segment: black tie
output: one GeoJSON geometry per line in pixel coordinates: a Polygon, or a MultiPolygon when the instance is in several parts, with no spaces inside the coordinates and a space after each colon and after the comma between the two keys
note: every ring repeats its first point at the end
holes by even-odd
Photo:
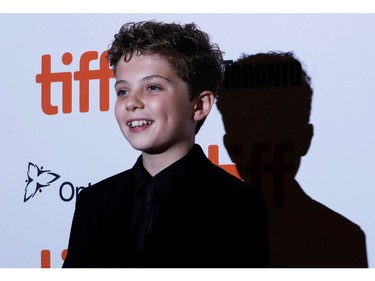
{"type": "Polygon", "coordinates": [[[139,223],[137,224],[135,242],[136,252],[139,252],[143,247],[145,239],[150,231],[152,223],[153,216],[154,210],[154,202],[155,186],[151,183],[146,183],[143,189],[143,209],[140,215],[139,219],[139,223]]]}

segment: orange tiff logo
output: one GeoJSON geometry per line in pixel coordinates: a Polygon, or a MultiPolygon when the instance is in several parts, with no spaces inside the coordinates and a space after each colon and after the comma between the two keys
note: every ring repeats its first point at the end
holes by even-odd
{"type": "MultiPolygon", "coordinates": [[[[99,105],[100,111],[109,111],[109,107],[110,103],[109,98],[109,79],[115,77],[111,68],[110,68],[108,60],[106,59],[107,51],[105,51],[100,55],[99,62],[99,69],[90,69],[90,62],[98,59],[99,55],[97,51],[87,51],[80,56],[79,70],[74,72],[53,72],[51,69],[51,55],[47,54],[43,55],[41,59],[41,73],[36,75],[36,82],[41,84],[41,106],[44,113],[48,115],[55,115],[59,113],[59,105],[52,105],[52,99],[51,84],[56,82],[61,83],[62,91],[62,112],[67,114],[72,112],[72,88],[73,80],[79,82],[79,108],[80,112],[89,112],[89,82],[92,80],[99,80],[99,105]]],[[[67,52],[62,55],[61,60],[64,65],[70,65],[73,61],[73,55],[67,52]]]]}

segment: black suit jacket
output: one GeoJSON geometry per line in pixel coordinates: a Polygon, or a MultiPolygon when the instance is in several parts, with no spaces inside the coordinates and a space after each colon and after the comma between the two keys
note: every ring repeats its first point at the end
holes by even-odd
{"type": "Polygon", "coordinates": [[[71,231],[67,257],[62,267],[190,267],[268,267],[267,219],[265,206],[260,196],[242,181],[229,174],[209,161],[200,147],[196,144],[178,183],[169,193],[153,222],[153,226],[139,259],[135,260],[131,250],[130,235],[132,196],[134,168],[106,179],[81,191],[78,196],[71,231]]]}

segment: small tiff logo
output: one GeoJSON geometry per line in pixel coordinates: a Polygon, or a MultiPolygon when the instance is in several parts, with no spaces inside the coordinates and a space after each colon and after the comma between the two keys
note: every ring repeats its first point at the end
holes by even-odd
{"type": "Polygon", "coordinates": [[[59,174],[55,173],[50,170],[44,169],[43,166],[39,166],[36,164],[29,162],[28,165],[26,184],[24,192],[24,197],[23,201],[26,202],[32,198],[38,193],[42,192],[44,188],[49,187],[59,186],[58,190],[60,199],[65,202],[69,202],[73,200],[83,188],[85,188],[91,185],[89,182],[87,186],[74,186],[70,181],[65,181],[60,184],[59,185],[58,180],[62,178],[59,174]]]}

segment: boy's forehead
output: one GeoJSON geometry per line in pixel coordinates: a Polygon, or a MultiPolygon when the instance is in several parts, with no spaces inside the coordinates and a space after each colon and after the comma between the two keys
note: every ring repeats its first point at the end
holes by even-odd
{"type": "Polygon", "coordinates": [[[176,71],[175,68],[164,56],[156,54],[138,54],[132,56],[129,60],[129,58],[125,60],[125,56],[122,57],[116,65],[115,70],[115,77],[131,72],[142,73],[149,75],[154,75],[158,74],[163,75],[169,74],[167,75],[176,75],[176,71]]]}
{"type": "Polygon", "coordinates": [[[116,70],[120,66],[126,67],[129,68],[131,67],[136,68],[141,68],[145,65],[147,65],[156,69],[172,69],[173,67],[169,62],[166,57],[163,56],[158,54],[139,54],[135,53],[130,57],[125,58],[125,55],[122,56],[116,66],[116,70]]]}
{"type": "Polygon", "coordinates": [[[140,54],[133,56],[126,61],[124,55],[117,64],[115,70],[115,74],[116,82],[115,86],[119,84],[131,84],[144,81],[149,81],[155,79],[161,79],[171,84],[176,85],[181,83],[186,84],[187,82],[177,73],[176,69],[164,56],[156,54],[140,54]]]}
{"type": "Polygon", "coordinates": [[[131,54],[127,55],[123,55],[120,59],[120,61],[124,61],[125,62],[130,61],[136,59],[155,60],[162,60],[166,62],[168,62],[168,61],[167,57],[163,55],[158,53],[134,52],[131,54]]]}

